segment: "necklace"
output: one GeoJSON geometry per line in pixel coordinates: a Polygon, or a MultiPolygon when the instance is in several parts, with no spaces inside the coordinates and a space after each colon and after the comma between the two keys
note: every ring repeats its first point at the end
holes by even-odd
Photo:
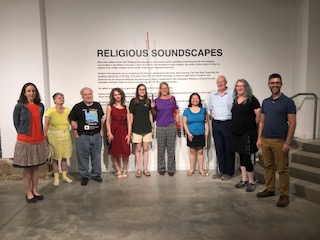
{"type": "Polygon", "coordinates": [[[64,107],[58,108],[56,107],[58,106],[55,107],[57,112],[61,114],[62,113],[64,112],[64,107]]]}

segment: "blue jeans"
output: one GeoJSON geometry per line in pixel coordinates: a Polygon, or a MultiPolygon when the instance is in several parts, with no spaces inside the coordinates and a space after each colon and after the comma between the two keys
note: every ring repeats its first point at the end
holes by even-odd
{"type": "Polygon", "coordinates": [[[102,138],[98,132],[97,134],[90,136],[92,135],[82,135],[78,138],[76,138],[76,150],[78,162],[78,169],[80,174],[82,178],[89,178],[89,158],[91,158],[92,170],[92,177],[100,176],[101,172],[101,156],[102,142],[102,138]]]}
{"type": "Polygon", "coordinates": [[[213,136],[215,144],[217,158],[220,172],[224,174],[228,174],[230,176],[234,176],[235,154],[231,148],[232,129],[232,125],[231,120],[223,121],[219,121],[213,120],[212,123],[213,136]]]}

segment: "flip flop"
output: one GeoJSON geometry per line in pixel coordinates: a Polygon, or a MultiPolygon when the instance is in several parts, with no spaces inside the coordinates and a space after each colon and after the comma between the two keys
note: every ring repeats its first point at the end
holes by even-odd
{"type": "Polygon", "coordinates": [[[193,170],[189,170],[187,173],[187,176],[192,176],[194,172],[193,170]]]}

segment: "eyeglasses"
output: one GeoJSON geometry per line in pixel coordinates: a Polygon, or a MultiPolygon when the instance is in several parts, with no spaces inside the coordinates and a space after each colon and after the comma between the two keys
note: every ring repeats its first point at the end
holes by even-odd
{"type": "Polygon", "coordinates": [[[269,82],[270,85],[281,85],[283,83],[281,82],[269,82]]]}
{"type": "Polygon", "coordinates": [[[237,84],[236,88],[244,88],[244,86],[238,86],[237,84]]]}

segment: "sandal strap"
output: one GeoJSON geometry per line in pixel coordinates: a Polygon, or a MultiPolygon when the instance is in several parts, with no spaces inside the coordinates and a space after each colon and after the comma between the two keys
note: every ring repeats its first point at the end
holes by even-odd
{"type": "Polygon", "coordinates": [[[127,171],[128,170],[124,170],[123,175],[122,173],[123,179],[127,179],[128,178],[127,171]]]}
{"type": "Polygon", "coordinates": [[[206,171],[200,170],[199,173],[203,176],[207,176],[207,175],[206,171]]]}
{"type": "Polygon", "coordinates": [[[193,175],[194,171],[193,170],[189,170],[187,173],[188,177],[189,176],[193,175]]]}
{"type": "Polygon", "coordinates": [[[116,173],[117,179],[123,179],[123,177],[121,173],[122,172],[118,172],[116,173]]]}
{"type": "Polygon", "coordinates": [[[141,177],[142,174],[140,169],[138,170],[137,171],[135,176],[137,177],[141,177]]]}

